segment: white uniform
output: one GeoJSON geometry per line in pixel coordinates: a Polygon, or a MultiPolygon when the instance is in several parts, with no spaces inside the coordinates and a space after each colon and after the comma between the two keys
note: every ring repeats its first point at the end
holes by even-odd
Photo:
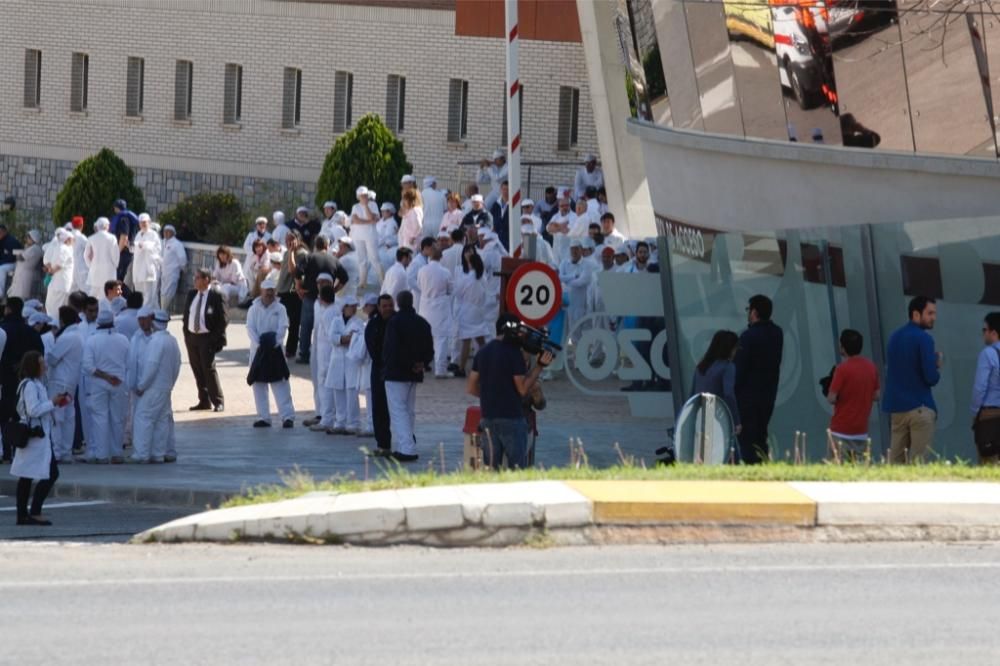
{"type": "Polygon", "coordinates": [[[162,308],[169,310],[176,293],[182,272],[187,263],[187,256],[183,245],[175,236],[164,241],[161,259],[161,272],[160,303],[162,308]]]}
{"type": "Polygon", "coordinates": [[[141,332],[135,335],[145,338],[144,350],[138,361],[138,370],[135,387],[136,395],[133,423],[133,459],[139,462],[143,461],[162,462],[169,452],[172,427],[172,412],[171,393],[180,372],[181,359],[179,346],[175,338],[163,329],[147,337],[141,332]]]}
{"type": "Polygon", "coordinates": [[[71,232],[73,236],[74,268],[72,291],[87,291],[89,286],[88,281],[88,267],[85,256],[89,238],[80,231],[75,229],[71,232]]]}
{"type": "Polygon", "coordinates": [[[355,249],[358,255],[359,273],[359,285],[367,285],[369,265],[374,268],[380,284],[384,278],[384,271],[379,259],[378,246],[378,235],[376,229],[376,224],[380,217],[378,207],[375,202],[368,200],[368,207],[371,216],[366,216],[364,206],[359,202],[354,205],[351,212],[351,237],[355,244],[355,249]],[[375,221],[371,223],[362,223],[358,220],[366,220],[370,218],[375,221]]]}
{"type": "Polygon", "coordinates": [[[159,235],[153,230],[138,231],[134,240],[134,256],[132,264],[132,275],[135,288],[143,294],[143,304],[152,308],[158,308],[158,300],[157,283],[161,252],[161,243],[159,235]]]}
{"type": "Polygon", "coordinates": [[[139,329],[139,325],[137,320],[138,310],[134,309],[126,309],[115,316],[115,330],[123,335],[131,341],[134,335],[139,329]]]}
{"type": "Polygon", "coordinates": [[[72,289],[73,271],[73,247],[57,241],[57,245],[52,249],[50,265],[59,269],[51,277],[46,296],[45,306],[48,316],[58,319],[58,309],[67,303],[72,289]]]}
{"type": "Polygon", "coordinates": [[[588,187],[592,187],[599,189],[604,186],[604,178],[602,169],[596,166],[592,172],[587,172],[586,167],[582,166],[577,169],[574,184],[574,198],[579,199],[583,197],[588,187]]]}
{"type": "Polygon", "coordinates": [[[492,337],[495,331],[494,325],[499,315],[500,301],[501,278],[498,274],[501,269],[502,254],[499,242],[491,240],[482,250],[480,254],[484,265],[484,274],[486,290],[486,298],[484,308],[484,316],[489,329],[487,337],[492,337]]]}
{"type": "MultiPolygon", "coordinates": [[[[64,329],[56,340],[52,349],[46,353],[48,392],[50,398],[65,392],[75,397],[80,378],[83,358],[83,343],[79,333],[80,325],[75,324],[64,329]]],[[[57,458],[65,458],[71,456],[75,432],[75,405],[71,403],[66,406],[54,409],[53,415],[54,425],[51,435],[53,449],[57,458]]]]}
{"type": "Polygon", "coordinates": [[[88,275],[89,295],[101,299],[104,295],[104,284],[108,281],[116,279],[120,254],[117,238],[107,231],[98,231],[89,237],[85,255],[85,259],[88,266],[88,275]]]}
{"type": "Polygon", "coordinates": [[[88,378],[87,385],[86,408],[90,412],[92,436],[87,440],[87,457],[99,460],[122,456],[125,423],[128,406],[127,379],[127,364],[129,349],[129,340],[112,328],[97,330],[88,337],[84,345],[83,372],[88,378]],[[117,386],[94,376],[95,370],[100,370],[120,379],[121,383],[117,386]]]}
{"type": "Polygon", "coordinates": [[[443,192],[435,188],[427,187],[421,192],[423,203],[423,237],[429,236],[433,237],[437,235],[444,214],[446,209],[446,200],[443,192]]]}
{"type": "Polygon", "coordinates": [[[326,383],[333,346],[330,338],[330,329],[333,324],[333,319],[339,316],[339,308],[332,305],[326,305],[317,299],[315,306],[316,307],[313,348],[314,352],[311,356],[310,360],[315,362],[316,370],[316,375],[313,380],[314,384],[314,396],[317,412],[320,416],[320,426],[327,429],[333,429],[336,415],[333,388],[326,388],[326,383]]]}
{"type": "Polygon", "coordinates": [[[45,433],[45,437],[31,438],[25,448],[15,448],[14,459],[9,472],[12,476],[37,480],[45,480],[49,478],[52,456],[52,445],[50,437],[53,427],[53,411],[56,407],[48,396],[44,383],[40,379],[22,380],[20,387],[20,397],[17,403],[17,410],[22,422],[31,426],[40,425],[45,433]]]}
{"type": "MultiPolygon", "coordinates": [[[[552,246],[556,261],[560,263],[569,259],[569,250],[570,238],[567,232],[554,232],[551,227],[547,225],[547,231],[553,236],[552,246]]],[[[567,224],[571,229],[576,219],[576,214],[571,211],[564,215],[557,211],[550,219],[549,225],[554,223],[563,224],[567,224]]]]}
{"type": "Polygon", "coordinates": [[[365,339],[363,325],[361,334],[353,336],[348,348],[347,355],[349,361],[356,365],[358,369],[358,392],[365,394],[366,414],[364,424],[359,434],[366,435],[373,434],[371,383],[371,373],[372,359],[369,353],[365,339]]]}
{"type": "Polygon", "coordinates": [[[212,273],[213,280],[217,282],[224,299],[228,303],[241,302],[247,297],[248,285],[241,266],[234,258],[223,268],[216,259],[215,267],[212,273]]]}
{"type": "Polygon", "coordinates": [[[324,236],[333,242],[339,241],[342,238],[347,235],[347,232],[342,225],[334,220],[334,218],[328,218],[322,221],[320,235],[324,236]]]}
{"type": "Polygon", "coordinates": [[[502,181],[507,179],[508,175],[508,166],[506,162],[500,168],[492,162],[485,167],[482,167],[478,170],[476,179],[481,193],[487,188],[489,188],[488,192],[485,196],[485,205],[487,209],[491,208],[493,204],[500,195],[500,189],[502,181]]]}
{"type": "Polygon", "coordinates": [[[26,300],[32,297],[34,285],[39,276],[44,252],[41,246],[37,244],[33,244],[22,252],[14,273],[11,286],[8,292],[8,296],[20,298],[26,300]]]}
{"type": "Polygon", "coordinates": [[[334,429],[359,430],[358,377],[360,362],[348,360],[347,353],[350,343],[342,343],[344,336],[364,336],[364,321],[356,314],[345,322],[343,314],[336,313],[330,318],[328,334],[332,350],[324,386],[333,390],[335,405],[335,418],[334,429]]]}
{"type": "Polygon", "coordinates": [[[453,335],[452,318],[452,274],[437,261],[431,261],[420,270],[417,279],[421,296],[418,314],[430,324],[433,338],[434,354],[434,375],[442,378],[447,373],[449,341],[453,335]]]}
{"type": "MultiPolygon", "coordinates": [[[[276,347],[281,348],[288,329],[289,323],[285,307],[277,299],[268,306],[264,306],[260,298],[254,301],[247,314],[246,330],[250,339],[250,362],[252,363],[260,342],[260,337],[265,333],[276,333],[276,347]]],[[[255,382],[252,387],[259,420],[270,422],[270,410],[268,394],[268,386],[270,386],[282,421],[294,419],[295,414],[291,396],[289,380],[284,380],[269,383],[255,382]]]]}
{"type": "Polygon", "coordinates": [[[283,223],[275,227],[275,229],[271,232],[271,237],[278,242],[281,247],[286,247],[286,240],[287,236],[290,231],[289,227],[283,223]]]}
{"type": "Polygon", "coordinates": [[[350,251],[337,260],[347,273],[349,279],[339,293],[348,294],[354,294],[358,291],[359,285],[359,269],[360,271],[357,252],[350,251]]]}
{"type": "MultiPolygon", "coordinates": [[[[546,240],[540,236],[536,236],[536,255],[535,260],[546,264],[553,268],[557,269],[560,263],[556,260],[554,252],[552,248],[546,240]]],[[[523,241],[522,244],[514,255],[522,259],[527,258],[523,241]]]]}
{"type": "Polygon", "coordinates": [[[410,264],[406,269],[407,287],[413,295],[413,308],[419,312],[420,308],[420,290],[418,280],[417,280],[420,270],[428,264],[428,259],[422,254],[418,253],[413,256],[410,264]]]}
{"type": "Polygon", "coordinates": [[[271,233],[267,231],[259,233],[256,228],[249,232],[244,241],[243,246],[244,254],[247,258],[253,254],[253,245],[256,240],[261,240],[266,244],[271,238],[271,233]]]}
{"type": "Polygon", "coordinates": [[[389,270],[396,260],[396,252],[398,248],[398,225],[394,217],[380,220],[376,225],[376,230],[378,241],[379,260],[385,270],[389,270]]]}
{"type": "Polygon", "coordinates": [[[454,273],[455,268],[460,267],[462,262],[461,258],[464,248],[463,244],[454,244],[442,252],[442,257],[440,261],[441,265],[447,270],[452,273],[454,273]]]}
{"type": "Polygon", "coordinates": [[[396,300],[400,292],[409,289],[406,268],[397,261],[388,270],[382,283],[381,294],[389,294],[396,300]]]}
{"type": "Polygon", "coordinates": [[[568,301],[566,331],[572,331],[577,322],[588,314],[588,293],[596,271],[595,263],[586,258],[582,258],[575,264],[570,258],[560,264],[559,273],[565,297],[568,301]]]}
{"type": "Polygon", "coordinates": [[[457,324],[457,330],[456,337],[460,340],[470,340],[479,337],[487,337],[491,332],[490,322],[486,320],[487,287],[486,276],[477,279],[475,271],[471,269],[467,274],[460,265],[455,269],[453,281],[453,317],[457,324]]]}

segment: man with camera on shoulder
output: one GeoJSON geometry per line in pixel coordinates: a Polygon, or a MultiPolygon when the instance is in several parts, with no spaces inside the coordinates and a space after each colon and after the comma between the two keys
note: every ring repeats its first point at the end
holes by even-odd
{"type": "Polygon", "coordinates": [[[496,325],[497,338],[487,344],[476,354],[468,381],[468,393],[481,399],[481,425],[487,437],[484,447],[484,463],[494,469],[501,469],[505,459],[507,468],[518,469],[529,467],[529,437],[527,421],[524,414],[523,399],[530,394],[538,381],[541,373],[554,359],[554,353],[544,346],[537,354],[537,362],[529,372],[522,352],[523,340],[521,323],[514,315],[504,313],[498,319],[496,325]]]}

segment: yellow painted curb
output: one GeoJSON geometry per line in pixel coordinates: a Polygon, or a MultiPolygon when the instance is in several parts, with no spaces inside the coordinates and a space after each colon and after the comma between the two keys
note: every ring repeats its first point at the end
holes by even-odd
{"type": "Polygon", "coordinates": [[[595,523],[648,523],[666,522],[689,523],[776,524],[811,526],[816,525],[816,502],[783,482],[701,481],[566,481],[567,485],[581,493],[593,502],[595,523]]]}

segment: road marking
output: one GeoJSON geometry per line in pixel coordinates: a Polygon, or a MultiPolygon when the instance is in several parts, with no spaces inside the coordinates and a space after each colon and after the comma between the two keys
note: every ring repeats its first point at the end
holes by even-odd
{"type": "Polygon", "coordinates": [[[267,583],[296,583],[417,580],[437,579],[442,580],[495,578],[557,578],[595,576],[640,575],[743,574],[749,573],[846,572],[852,573],[867,572],[922,570],[1000,570],[1000,562],[978,562],[970,563],[948,562],[929,563],[796,565],[716,566],[628,568],[620,569],[568,569],[479,572],[437,572],[346,574],[290,575],[260,577],[253,576],[164,577],[160,578],[113,578],[105,579],[0,581],[0,589],[119,586],[128,585],[181,585],[267,583]]]}
{"type": "MultiPolygon", "coordinates": [[[[91,506],[107,504],[111,502],[105,501],[83,501],[79,502],[52,503],[43,505],[45,510],[62,508],[66,508],[86,506],[91,506]]],[[[16,507],[0,507],[0,512],[11,512],[16,511],[16,507]]]]}

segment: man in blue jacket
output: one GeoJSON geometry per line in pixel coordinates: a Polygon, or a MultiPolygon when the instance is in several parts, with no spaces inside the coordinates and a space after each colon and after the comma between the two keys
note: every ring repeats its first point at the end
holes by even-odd
{"type": "Polygon", "coordinates": [[[114,215],[109,229],[119,242],[120,258],[116,276],[119,281],[124,281],[132,260],[132,243],[139,228],[138,216],[128,209],[127,201],[119,199],[113,203],[114,215]]]}
{"type": "Polygon", "coordinates": [[[758,294],[750,298],[747,309],[748,327],[740,336],[739,349],[735,358],[736,374],[735,392],[743,429],[738,436],[741,460],[746,464],[758,464],[769,459],[768,428],[775,404],[779,384],[780,366],[783,350],[783,330],[771,321],[773,302],[766,296],[758,294]]]}
{"type": "Polygon", "coordinates": [[[931,390],[939,381],[942,354],[935,352],[934,342],[928,331],[934,328],[936,317],[936,303],[933,298],[918,296],[910,301],[908,308],[909,322],[894,332],[889,339],[886,356],[887,365],[883,409],[891,417],[891,439],[889,462],[895,464],[922,462],[932,445],[937,413],[931,390]]]}

